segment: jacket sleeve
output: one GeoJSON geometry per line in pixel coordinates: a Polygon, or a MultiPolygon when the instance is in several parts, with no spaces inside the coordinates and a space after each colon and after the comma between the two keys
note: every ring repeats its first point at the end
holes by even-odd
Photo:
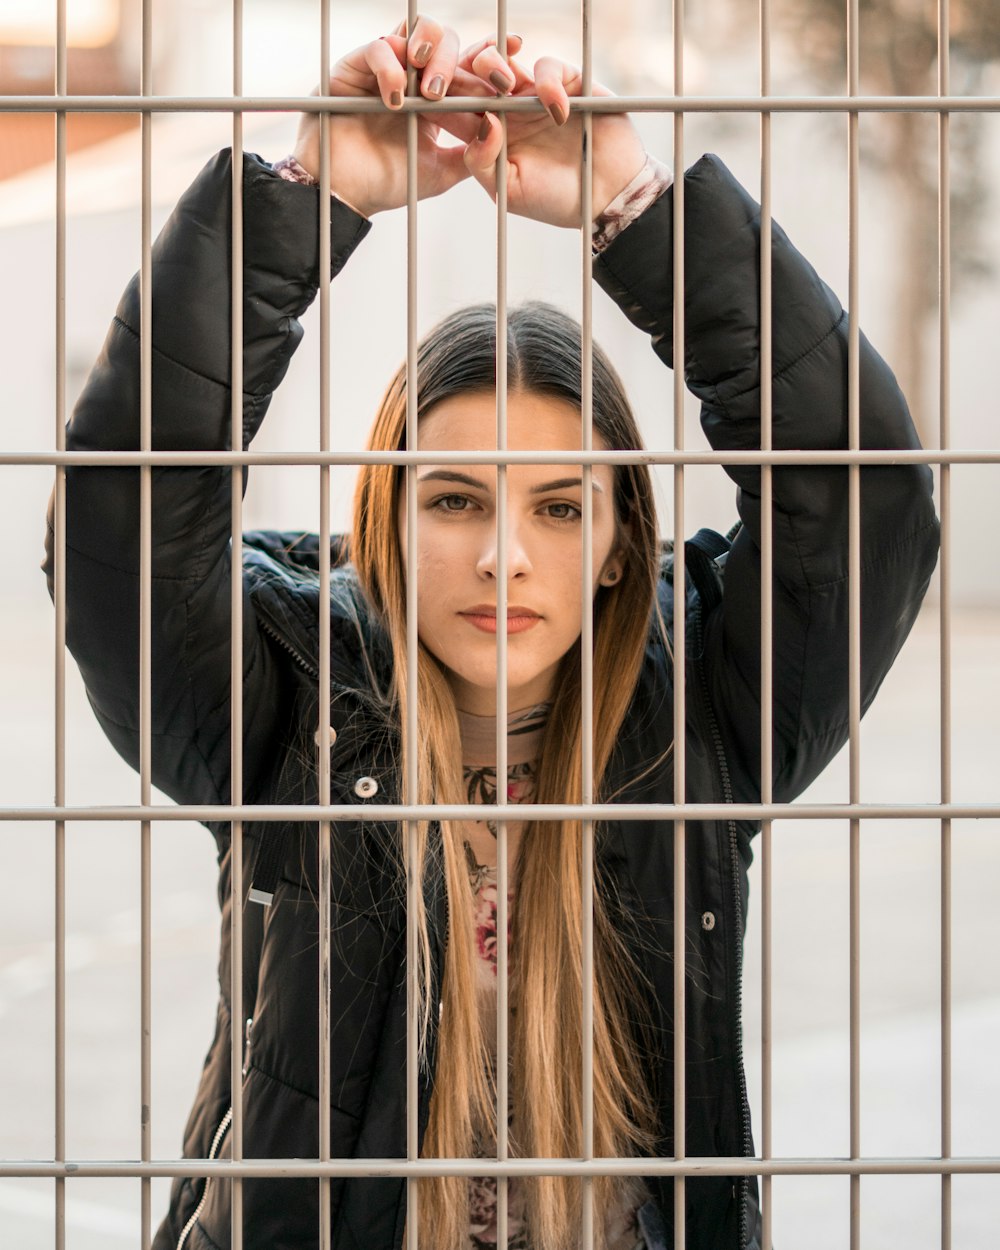
{"type": "MultiPolygon", "coordinates": [[[[154,784],[181,802],[227,802],[229,797],[231,470],[226,467],[161,467],[152,472],[152,767],[154,784]]],[[[156,450],[225,450],[230,444],[231,153],[224,151],[207,164],[177,205],[152,248],[152,443],[156,450]]],[[[135,767],[139,756],[139,588],[140,470],[76,465],[66,472],[66,570],[67,640],[81,671],[92,706],[114,747],[135,767]]],[[[319,191],[282,180],[258,157],[243,156],[244,290],[242,445],[254,436],[302,335],[298,319],[317,293],[319,257],[319,191]]],[[[66,431],[69,450],[138,449],[140,442],[140,294],[137,276],[129,284],[66,431]]],[[[244,789],[249,795],[275,729],[280,703],[269,648],[263,645],[248,596],[244,595],[244,789]]],[[[332,261],[335,274],[371,226],[335,199],[332,203],[332,261]]],[[[52,591],[54,558],[50,504],[45,567],[52,591]]]]}
{"type": "MultiPolygon", "coordinates": [[[[842,746],[848,735],[848,470],[846,466],[787,466],[773,469],[774,801],[787,801],[801,792],[842,746]]],[[[760,449],[759,314],[759,207],[716,157],[705,156],[685,174],[685,380],[702,405],[702,425],[714,450],[760,449]]],[[[777,449],[842,449],[848,446],[848,318],[837,299],[776,224],[773,228],[773,446],[777,449]]],[[[861,688],[863,709],[867,709],[911,628],[935,565],[939,538],[929,466],[865,466],[861,468],[861,688]]],[[[722,604],[705,620],[703,660],[712,704],[728,746],[736,800],[755,801],[759,795],[761,470],[756,466],[732,466],[726,470],[737,484],[741,527],[726,563],[722,604]]],[[[595,278],[636,325],[650,334],[656,355],[672,367],[673,189],[655,203],[595,261],[595,278]]],[[[862,335],[860,353],[861,446],[870,450],[919,447],[906,403],[889,368],[862,335]]]]}

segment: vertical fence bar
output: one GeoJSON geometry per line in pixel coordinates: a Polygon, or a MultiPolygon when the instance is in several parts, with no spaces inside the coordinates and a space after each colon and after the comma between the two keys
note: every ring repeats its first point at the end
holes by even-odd
{"type": "MultiPolygon", "coordinates": [[[[509,991],[508,926],[509,855],[507,821],[497,821],[497,1013],[496,1072],[497,1160],[505,1162],[509,1156],[508,1109],[509,1091],[509,1046],[508,1027],[509,991]]],[[[497,465],[497,498],[496,521],[497,564],[496,645],[496,799],[499,804],[507,804],[508,749],[507,738],[508,700],[508,644],[507,621],[508,591],[508,526],[507,465],[497,465]]],[[[507,406],[508,367],[507,348],[507,116],[501,112],[502,141],[496,169],[497,292],[496,307],[496,444],[499,451],[508,449],[507,406]]],[[[497,1246],[505,1250],[508,1245],[508,1177],[497,1177],[497,1246]]],[[[497,0],[497,50],[506,58],[507,20],[507,0],[497,0]]]]}
{"type": "MultiPolygon", "coordinates": [[[[942,450],[950,447],[950,297],[951,293],[950,114],[944,111],[938,114],[939,254],[939,445],[942,450]]],[[[950,819],[942,819],[940,835],[940,865],[941,983],[940,987],[941,1071],[940,1079],[941,1155],[944,1160],[952,1154],[952,1017],[951,994],[952,952],[952,831],[950,819]]],[[[951,719],[952,706],[951,621],[951,470],[948,464],[940,465],[939,489],[941,522],[939,631],[940,681],[940,790],[942,803],[952,802],[951,719]]],[[[939,96],[950,94],[950,0],[938,0],[938,56],[937,85],[939,96]]],[[[941,1179],[941,1250],[952,1250],[952,1176],[943,1172],[941,1179]]]]}
{"type": "MultiPolygon", "coordinates": [[[[849,802],[860,803],[860,589],[860,466],[855,463],[849,465],[848,527],[849,649],[849,802]]],[[[859,112],[848,113],[849,243],[848,442],[852,452],[860,448],[859,327],[859,112]]],[[[850,1153],[853,1160],[861,1156],[860,1111],[860,820],[851,819],[849,836],[850,1022],[850,1153]]],[[[858,0],[847,0],[847,95],[856,96],[859,90],[860,35],[858,0]]],[[[861,1176],[853,1173],[850,1180],[850,1248],[859,1250],[861,1242],[861,1176]]]]}
{"type": "MultiPolygon", "coordinates": [[[[417,1160],[419,1153],[418,1107],[418,1023],[417,1019],[418,915],[418,891],[423,887],[417,876],[419,841],[419,822],[405,821],[406,855],[406,921],[407,1029],[406,1052],[406,1143],[408,1160],[417,1160]]],[[[417,466],[406,466],[407,569],[406,600],[407,693],[404,732],[405,785],[404,798],[409,804],[419,800],[418,742],[418,670],[417,519],[417,466]]],[[[407,114],[407,280],[406,447],[411,450],[418,450],[417,226],[418,116],[414,111],[407,114]]],[[[406,1250],[418,1249],[419,1191],[417,1177],[406,1177],[407,1218],[406,1223],[406,1250]]],[[[416,0],[408,0],[407,36],[412,35],[417,19],[416,0]]],[[[416,70],[407,68],[407,95],[419,95],[416,70]]]]}
{"type": "MultiPolygon", "coordinates": [[[[65,1115],[66,1095],[66,822],[56,821],[54,831],[54,1159],[63,1162],[66,1157],[65,1115]]],[[[54,542],[56,555],[54,574],[55,635],[54,642],[54,802],[61,807],[66,802],[66,647],[66,474],[63,465],[55,470],[54,497],[54,542]]],[[[58,452],[66,449],[66,113],[60,110],[55,116],[56,171],[55,408],[55,447],[58,452]]],[[[56,58],[55,91],[58,96],[67,95],[67,49],[66,0],[56,0],[56,58]]],[[[55,1179],[55,1250],[65,1250],[65,1179],[55,1179]]]]}
{"type": "MultiPolygon", "coordinates": [[[[771,464],[761,466],[760,623],[761,637],[760,716],[761,768],[760,790],[762,803],[772,803],[773,755],[773,482],[771,464]]],[[[762,111],[760,120],[761,202],[760,225],[760,347],[761,451],[772,451],[772,116],[762,111]]],[[[766,1159],[772,1155],[772,972],[772,821],[763,821],[761,828],[761,1035],[762,1155],[766,1159]]],[[[760,95],[771,95],[770,0],[760,0],[760,95]]],[[[771,1249],[773,1230],[773,1184],[770,1175],[761,1177],[762,1250],[771,1249]]]]}
{"type": "MultiPolygon", "coordinates": [[[[319,1160],[326,1163],[331,1158],[331,1035],[331,839],[331,822],[324,820],[318,824],[318,914],[319,936],[318,965],[318,1042],[319,1160]]],[[[331,571],[330,532],[330,466],[319,466],[319,572],[318,739],[318,795],[320,804],[331,803],[330,577],[331,571]]],[[[319,444],[322,452],[330,451],[330,225],[329,114],[323,111],[320,115],[319,289],[320,343],[319,400],[319,444]]],[[[320,65],[319,95],[329,95],[330,71],[330,0],[321,0],[320,65]]],[[[332,1180],[327,1175],[319,1179],[319,1250],[329,1250],[332,1242],[330,1193],[332,1180]]]]}
{"type": "MultiPolygon", "coordinates": [[[[144,463],[140,470],[140,778],[141,801],[145,806],[151,802],[152,697],[151,650],[152,624],[152,466],[144,463]]],[[[151,196],[151,161],[152,115],[148,110],[141,113],[141,232],[140,447],[144,453],[152,450],[152,369],[153,345],[151,249],[152,245],[151,196]]],[[[149,1161],[151,1152],[151,822],[142,821],[140,839],[140,1018],[141,1160],[149,1161]]],[[[141,88],[143,95],[152,94],[152,0],[142,0],[141,23],[141,88]]],[[[141,1250],[151,1245],[151,1181],[147,1178],[141,1179],[141,1250]]]]}
{"type": "MultiPolygon", "coordinates": [[[[679,1160],[686,1158],[686,939],[685,879],[686,875],[686,823],[680,819],[674,822],[673,944],[674,1110],[674,1157],[679,1160]]],[[[673,511],[674,554],[673,577],[674,617],[673,652],[673,697],[674,802],[684,803],[686,786],[686,594],[684,466],[676,464],[673,473],[674,506],[673,511]]],[[[678,110],[673,117],[674,214],[673,225],[673,433],[675,450],[684,450],[684,413],[685,268],[684,259],[684,114],[678,110]]],[[[684,95],[684,0],[673,0],[673,88],[676,98],[684,95]]],[[[686,1242],[685,1176],[679,1173],[674,1182],[674,1250],[684,1250],[686,1242]]]]}
{"type": "MultiPolygon", "coordinates": [[[[594,820],[581,821],[582,921],[582,1151],[584,1160],[594,1159],[594,820]]],[[[593,470],[590,464],[582,467],[581,722],[581,754],[582,802],[594,803],[593,691],[593,470]]],[[[581,186],[582,328],[581,353],[581,448],[588,453],[593,449],[592,237],[593,205],[593,113],[585,111],[582,117],[581,186]]],[[[582,92],[586,97],[592,95],[592,0],[582,0],[582,92]]],[[[582,1181],[582,1250],[593,1250],[595,1242],[594,1176],[586,1174],[582,1181]]]]}
{"type": "MultiPolygon", "coordinates": [[[[231,1136],[231,1157],[235,1162],[243,1159],[243,1107],[242,1103],[243,1029],[243,916],[244,896],[243,821],[239,818],[232,823],[230,896],[231,900],[231,1034],[230,1073],[232,1105],[231,1136]]],[[[243,618],[242,529],[243,469],[234,465],[231,476],[231,678],[231,802],[238,807],[243,801],[243,618]]],[[[233,112],[232,167],[231,354],[231,445],[233,450],[243,450],[243,163],[243,113],[233,112]]],[[[243,90],[243,0],[233,0],[233,94],[239,97],[243,90]]],[[[243,1180],[235,1176],[231,1181],[231,1250],[243,1250],[243,1180]]]]}

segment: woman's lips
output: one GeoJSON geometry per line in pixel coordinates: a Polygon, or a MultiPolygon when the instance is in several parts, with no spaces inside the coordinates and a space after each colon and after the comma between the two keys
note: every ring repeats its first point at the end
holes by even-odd
{"type": "MultiPolygon", "coordinates": [[[[543,619],[529,609],[514,607],[507,610],[507,635],[528,631],[543,619]]],[[[475,608],[458,614],[469,623],[483,632],[497,634],[497,619],[495,611],[475,608]]]]}

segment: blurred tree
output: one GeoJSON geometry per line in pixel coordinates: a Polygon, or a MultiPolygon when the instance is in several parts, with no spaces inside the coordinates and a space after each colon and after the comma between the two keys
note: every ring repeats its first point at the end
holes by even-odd
{"type": "MultiPolygon", "coordinates": [[[[899,220],[897,274],[897,341],[891,359],[924,437],[933,442],[936,405],[928,394],[926,331],[938,308],[937,273],[938,151],[933,137],[937,122],[922,113],[866,114],[862,128],[863,157],[887,177],[899,220]]],[[[935,0],[859,0],[860,89],[863,94],[929,95],[937,93],[938,6],[935,0]]],[[[968,114],[951,123],[952,290],[990,270],[980,243],[989,187],[982,115],[968,114]]],[[[846,75],[846,0],[778,0],[775,16],[787,30],[804,67],[832,89],[842,88],[846,75]]],[[[950,62],[952,94],[975,94],[988,67],[1000,59],[1000,0],[950,0],[950,62]]]]}

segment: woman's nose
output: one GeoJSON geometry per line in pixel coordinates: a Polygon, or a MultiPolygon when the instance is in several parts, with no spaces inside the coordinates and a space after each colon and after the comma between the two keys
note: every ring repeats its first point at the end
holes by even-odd
{"type": "MultiPolygon", "coordinates": [[[[525,577],[532,568],[526,547],[516,526],[507,524],[506,559],[508,581],[525,577]]],[[[495,529],[484,543],[477,564],[477,572],[480,577],[496,580],[499,574],[500,562],[497,535],[495,529]]]]}

